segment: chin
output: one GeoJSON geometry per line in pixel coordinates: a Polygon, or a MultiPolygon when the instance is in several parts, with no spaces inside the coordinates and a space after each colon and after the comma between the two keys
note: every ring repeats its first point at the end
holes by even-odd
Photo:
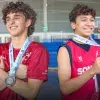
{"type": "Polygon", "coordinates": [[[18,36],[18,34],[16,33],[12,33],[14,34],[10,33],[11,36],[18,36]]]}
{"type": "Polygon", "coordinates": [[[92,35],[90,34],[86,35],[83,37],[88,38],[92,35]]]}
{"type": "Polygon", "coordinates": [[[89,36],[93,33],[91,32],[90,32],[83,33],[87,36],[89,36]]]}

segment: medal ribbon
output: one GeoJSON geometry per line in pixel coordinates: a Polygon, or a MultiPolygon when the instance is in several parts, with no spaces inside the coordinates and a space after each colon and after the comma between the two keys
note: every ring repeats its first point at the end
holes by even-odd
{"type": "Polygon", "coordinates": [[[9,53],[10,65],[10,69],[9,76],[11,76],[15,77],[15,73],[19,66],[23,56],[26,50],[30,43],[31,42],[29,37],[27,37],[24,43],[19,52],[15,61],[14,63],[13,50],[13,46],[11,41],[9,48],[9,53]]]}
{"type": "Polygon", "coordinates": [[[75,34],[73,38],[74,39],[81,42],[89,45],[100,46],[100,45],[95,42],[95,41],[87,39],[76,34],[75,34]]]}

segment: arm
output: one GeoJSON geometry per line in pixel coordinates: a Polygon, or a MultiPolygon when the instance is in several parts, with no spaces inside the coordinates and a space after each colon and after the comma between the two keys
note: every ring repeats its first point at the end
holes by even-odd
{"type": "Polygon", "coordinates": [[[26,79],[27,77],[27,66],[23,64],[20,64],[16,72],[16,77],[19,79],[26,79]]]}
{"type": "MultiPolygon", "coordinates": [[[[5,65],[4,67],[4,65],[3,58],[4,57],[0,56],[0,69],[3,70],[4,70],[5,65]]],[[[1,91],[6,88],[6,86],[2,80],[0,78],[0,91],[1,91]]]]}
{"type": "MultiPolygon", "coordinates": [[[[42,83],[43,83],[43,81],[47,79],[47,75],[48,63],[48,55],[46,51],[47,50],[41,49],[35,49],[38,51],[34,51],[30,58],[27,60],[27,75],[28,81],[26,82],[17,78],[16,80],[16,84],[15,82],[14,86],[10,87],[6,86],[18,94],[24,97],[25,98],[29,99],[30,100],[34,100],[36,96],[36,95],[38,92],[42,83]]],[[[3,70],[1,68],[0,73],[0,78],[3,82],[3,85],[6,78],[7,76],[8,78],[8,73],[7,73],[3,70]]]]}
{"type": "Polygon", "coordinates": [[[100,58],[97,59],[93,65],[93,67],[89,69],[89,70],[85,72],[81,75],[75,78],[71,79],[70,80],[71,76],[71,68],[69,55],[67,49],[65,47],[61,47],[58,52],[58,75],[60,83],[60,86],[62,93],[67,94],[69,94],[77,90],[81,87],[91,78],[95,75],[95,74],[100,73],[100,63],[97,62],[100,62],[100,58]]]}
{"type": "MultiPolygon", "coordinates": [[[[17,78],[16,77],[16,82],[13,87],[8,87],[11,89],[15,92],[24,97],[30,100],[35,100],[32,98],[35,98],[37,93],[38,93],[40,87],[43,82],[42,80],[34,79],[28,79],[28,82],[25,82],[17,78]]],[[[8,86],[5,85],[5,80],[8,76],[8,72],[7,74],[3,69],[0,69],[0,73],[2,73],[0,75],[3,76],[2,79],[0,77],[0,87],[1,85],[0,91],[1,91],[8,86]]],[[[21,63],[20,67],[21,71],[20,70],[17,72],[17,76],[22,77],[20,78],[26,77],[26,69],[25,65],[22,65],[21,63]],[[25,74],[22,74],[22,70],[24,73],[25,74]],[[25,66],[25,70],[24,68],[25,66]]]]}
{"type": "MultiPolygon", "coordinates": [[[[20,95],[28,99],[29,100],[34,100],[37,93],[38,92],[41,85],[43,81],[42,80],[34,79],[28,79],[28,82],[25,82],[21,80],[17,79],[16,80],[16,84],[15,82],[14,86],[10,87],[9,88],[20,95]]],[[[8,76],[8,72],[7,74],[4,70],[0,69],[0,80],[2,80],[3,84],[5,84],[5,80],[8,76]]],[[[9,86],[4,85],[7,87],[9,86]]]]}
{"type": "MultiPolygon", "coordinates": [[[[19,79],[25,79],[27,75],[26,76],[27,72],[27,66],[22,64],[20,64],[19,67],[16,72],[16,77],[19,79]]],[[[6,88],[6,86],[2,80],[0,80],[0,91],[1,91],[6,88]]],[[[4,70],[4,64],[2,56],[0,58],[0,69],[4,70]]],[[[9,72],[8,71],[8,73],[9,73],[9,72]]]]}
{"type": "Polygon", "coordinates": [[[40,87],[43,82],[42,80],[34,79],[28,79],[28,82],[25,82],[21,80],[17,79],[16,82],[13,87],[8,87],[11,89],[15,92],[24,97],[28,99],[29,100],[35,100],[36,95],[38,92],[40,87]]]}
{"type": "Polygon", "coordinates": [[[31,100],[31,99],[34,100],[39,90],[41,85],[43,82],[43,81],[47,79],[47,75],[48,63],[48,55],[46,50],[42,48],[43,49],[35,49],[38,51],[33,52],[33,54],[27,62],[28,65],[26,66],[28,66],[27,71],[28,82],[25,82],[21,80],[17,79],[17,80],[14,86],[10,88],[12,89],[12,90],[24,97],[31,100]]]}
{"type": "Polygon", "coordinates": [[[0,91],[4,90],[6,87],[6,86],[2,80],[0,80],[0,91]]]}

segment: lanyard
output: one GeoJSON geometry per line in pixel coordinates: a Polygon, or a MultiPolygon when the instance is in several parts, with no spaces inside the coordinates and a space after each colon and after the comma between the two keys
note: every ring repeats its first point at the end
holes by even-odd
{"type": "Polygon", "coordinates": [[[100,45],[98,45],[95,41],[87,39],[76,34],[75,34],[73,38],[74,39],[81,42],[89,45],[100,46],[100,45]]]}
{"type": "Polygon", "coordinates": [[[30,43],[31,42],[29,37],[27,37],[24,43],[19,52],[15,61],[14,63],[13,51],[13,47],[12,43],[10,43],[9,50],[9,55],[10,65],[10,69],[9,76],[14,76],[15,78],[15,73],[19,66],[22,58],[26,50],[30,43]]]}
{"type": "MultiPolygon", "coordinates": [[[[87,39],[76,34],[75,34],[73,38],[74,39],[83,43],[90,45],[96,46],[100,46],[100,45],[95,42],[95,41],[87,39]]],[[[94,75],[95,85],[95,89],[97,93],[99,90],[97,80],[96,75],[94,75]]]]}

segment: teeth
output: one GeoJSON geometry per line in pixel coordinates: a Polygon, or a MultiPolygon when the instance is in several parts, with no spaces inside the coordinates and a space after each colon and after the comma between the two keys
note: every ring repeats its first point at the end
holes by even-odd
{"type": "Polygon", "coordinates": [[[92,30],[92,28],[88,29],[85,30],[92,30]]]}
{"type": "Polygon", "coordinates": [[[16,29],[16,27],[14,25],[13,27],[9,27],[12,29],[16,29]]]}

